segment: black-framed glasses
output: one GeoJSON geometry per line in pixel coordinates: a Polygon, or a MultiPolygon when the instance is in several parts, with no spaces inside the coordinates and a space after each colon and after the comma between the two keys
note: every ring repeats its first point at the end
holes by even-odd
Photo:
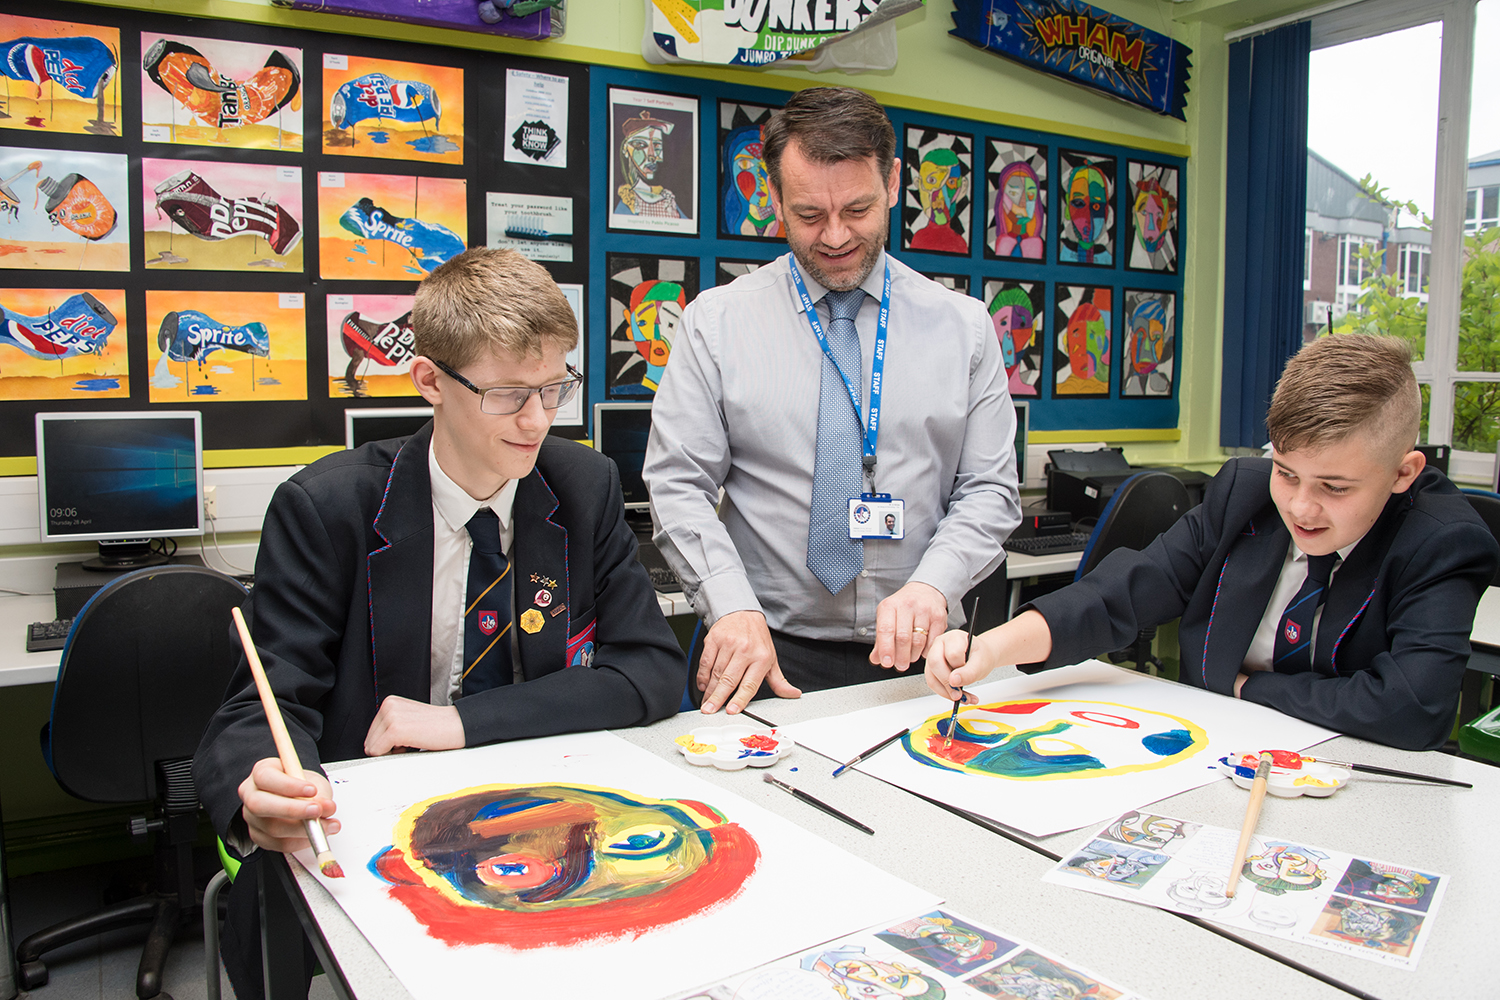
{"type": "Polygon", "coordinates": [[[572,399],[577,394],[584,376],[570,365],[566,366],[570,379],[537,387],[496,387],[482,389],[440,360],[432,359],[434,364],[451,378],[480,396],[482,412],[497,415],[506,415],[518,412],[524,407],[534,393],[540,397],[543,407],[548,410],[555,410],[572,399]]]}

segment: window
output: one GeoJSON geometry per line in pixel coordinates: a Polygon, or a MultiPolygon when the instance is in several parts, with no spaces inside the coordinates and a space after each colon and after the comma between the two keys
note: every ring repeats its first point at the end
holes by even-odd
{"type": "Polygon", "coordinates": [[[1313,242],[1313,230],[1306,227],[1305,232],[1304,261],[1304,291],[1309,290],[1311,286],[1311,277],[1313,242]]]}
{"type": "Polygon", "coordinates": [[[1398,277],[1405,296],[1425,296],[1427,289],[1427,259],[1430,254],[1430,248],[1414,244],[1402,244],[1400,248],[1398,277]]]}

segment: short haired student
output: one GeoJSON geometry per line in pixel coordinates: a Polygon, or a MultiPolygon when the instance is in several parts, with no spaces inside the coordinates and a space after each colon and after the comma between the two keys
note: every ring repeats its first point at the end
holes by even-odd
{"type": "Polygon", "coordinates": [[[1116,550],[1084,579],[1028,605],[1016,619],[976,637],[967,664],[963,632],[942,635],[926,659],[928,686],[950,698],[1003,664],[1019,664],[1025,673],[1076,662],[1127,645],[1140,629],[1180,617],[1181,681],[1241,698],[1347,734],[1410,750],[1440,747],[1454,723],[1475,610],[1500,558],[1495,539],[1461,493],[1416,450],[1421,404],[1407,346],[1391,339],[1349,333],[1316,340],[1287,363],[1266,420],[1273,449],[1270,458],[1236,458],[1224,463],[1202,502],[1142,551],[1116,550]]]}
{"type": "MultiPolygon", "coordinates": [[[[677,710],[687,662],[662,614],[624,518],[621,491],[614,463],[587,447],[547,435],[558,407],[577,391],[580,377],[564,360],[577,341],[576,319],[546,270],[512,251],[470,249],[439,267],[418,286],[412,315],[418,355],[411,364],[412,381],[434,410],[433,421],[410,438],[373,443],[318,460],[277,489],[266,516],[256,567],[257,585],[245,606],[257,645],[304,767],[407,748],[440,750],[513,739],[649,723],[677,710]]],[[[214,827],[247,860],[232,892],[224,943],[225,963],[239,997],[261,994],[256,881],[250,869],[254,847],[285,851],[304,847],[303,819],[334,814],[330,786],[320,773],[305,781],[284,774],[244,659],[195,757],[195,780],[214,827]]]]}

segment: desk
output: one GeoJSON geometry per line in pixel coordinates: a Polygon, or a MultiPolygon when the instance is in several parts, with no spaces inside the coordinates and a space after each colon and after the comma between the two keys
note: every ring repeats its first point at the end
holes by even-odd
{"type": "Polygon", "coordinates": [[[27,625],[34,622],[53,620],[56,616],[54,596],[50,594],[40,596],[26,595],[12,595],[0,596],[0,687],[39,683],[51,684],[56,681],[62,650],[28,653],[25,649],[27,625]]]}
{"type": "Polygon", "coordinates": [[[1491,586],[1486,591],[1477,607],[1470,640],[1475,644],[1491,647],[1500,652],[1500,587],[1491,586]]]}
{"type": "MultiPolygon", "coordinates": [[[[702,718],[692,713],[618,735],[779,814],[853,853],[945,898],[952,909],[1049,949],[1154,1000],[1281,998],[1323,1000],[1358,995],[1385,999],[1486,995],[1500,977],[1500,950],[1492,947],[1493,901],[1500,893],[1500,870],[1488,864],[1489,832],[1500,827],[1500,770],[1437,754],[1413,754],[1342,737],[1324,745],[1332,755],[1473,781],[1474,790],[1450,789],[1364,775],[1329,800],[1267,800],[1259,828],[1395,862],[1428,867],[1452,876],[1438,919],[1440,924],[1414,973],[1260,934],[1231,932],[1162,911],[1040,882],[1055,855],[1084,839],[1079,830],[1042,839],[988,829],[857,771],[832,780],[832,764],[803,749],[775,770],[812,792],[874,827],[876,836],[865,836],[763,783],[758,772],[690,768],[671,741],[702,718]]],[[[408,995],[322,887],[294,861],[266,866],[272,891],[296,886],[296,908],[316,935],[324,967],[334,971],[336,990],[366,998],[404,998],[408,995]]],[[[751,706],[754,713],[781,725],[913,697],[926,691],[921,678],[909,677],[808,695],[797,701],[762,700],[751,706]]],[[[1236,829],[1243,816],[1245,794],[1223,781],[1162,801],[1162,812],[1236,829]]]]}

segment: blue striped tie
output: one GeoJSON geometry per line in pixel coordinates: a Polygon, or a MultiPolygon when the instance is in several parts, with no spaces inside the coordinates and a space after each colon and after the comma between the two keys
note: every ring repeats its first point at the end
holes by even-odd
{"type": "Polygon", "coordinates": [[[807,566],[832,595],[839,593],[863,568],[863,542],[849,538],[848,500],[862,493],[863,432],[839,368],[857,385],[861,384],[862,364],[855,318],[866,294],[859,288],[846,291],[832,291],[824,295],[831,314],[826,333],[829,349],[838,362],[838,370],[825,352],[822,359],[816,457],[811,498],[807,556],[807,566]]]}
{"type": "Polygon", "coordinates": [[[512,627],[510,573],[510,564],[503,552],[498,519],[490,507],[481,507],[466,525],[473,542],[469,562],[464,620],[464,669],[461,692],[464,697],[492,688],[512,683],[513,671],[509,631],[512,627]]]}

